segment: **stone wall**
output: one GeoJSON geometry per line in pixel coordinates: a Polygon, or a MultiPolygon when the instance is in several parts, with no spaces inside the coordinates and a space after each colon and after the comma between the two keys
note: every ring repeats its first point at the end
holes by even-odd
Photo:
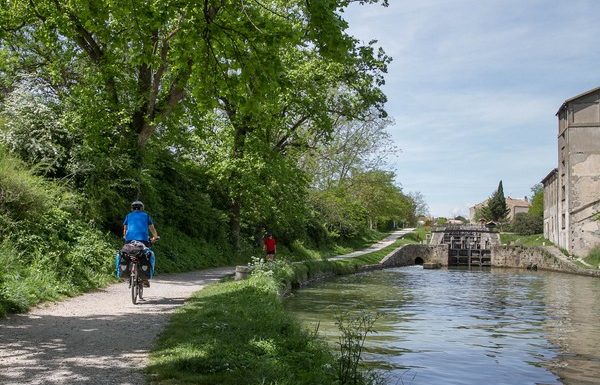
{"type": "Polygon", "coordinates": [[[381,260],[380,264],[383,268],[388,267],[414,265],[418,257],[425,263],[438,263],[446,267],[448,263],[448,245],[437,245],[433,246],[416,244],[402,246],[402,247],[393,251],[381,260]]]}
{"type": "Polygon", "coordinates": [[[568,261],[560,252],[557,248],[553,247],[498,246],[492,247],[491,262],[491,267],[501,267],[518,268],[538,270],[547,270],[587,275],[596,276],[600,277],[600,271],[589,270],[580,268],[572,262],[568,261]]]}

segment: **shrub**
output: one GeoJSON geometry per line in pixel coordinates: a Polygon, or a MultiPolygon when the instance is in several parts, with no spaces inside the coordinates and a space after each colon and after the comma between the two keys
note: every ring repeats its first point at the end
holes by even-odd
{"type": "Polygon", "coordinates": [[[0,148],[0,225],[2,229],[0,235],[0,315],[10,312],[23,311],[43,300],[52,300],[67,295],[73,295],[105,284],[111,280],[115,247],[108,238],[95,227],[94,223],[82,214],[85,201],[79,196],[68,191],[58,184],[45,181],[26,170],[22,163],[9,156],[0,148]]]}
{"type": "Polygon", "coordinates": [[[528,235],[539,234],[543,232],[543,218],[541,219],[537,216],[531,215],[527,213],[519,213],[516,214],[511,226],[512,227],[512,231],[520,235],[528,235]]]}

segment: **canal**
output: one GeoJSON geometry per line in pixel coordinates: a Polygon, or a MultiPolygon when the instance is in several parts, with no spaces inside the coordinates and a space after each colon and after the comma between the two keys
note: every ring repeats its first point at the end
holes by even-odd
{"type": "Polygon", "coordinates": [[[297,291],[285,301],[287,309],[298,316],[308,328],[313,329],[318,325],[319,331],[335,349],[338,335],[335,317],[346,311],[362,311],[381,312],[383,316],[375,324],[376,332],[367,338],[365,359],[369,366],[382,371],[388,385],[485,384],[562,384],[571,385],[600,384],[600,279],[573,275],[539,271],[535,272],[506,269],[458,269],[424,270],[418,265],[339,277],[297,291]]]}

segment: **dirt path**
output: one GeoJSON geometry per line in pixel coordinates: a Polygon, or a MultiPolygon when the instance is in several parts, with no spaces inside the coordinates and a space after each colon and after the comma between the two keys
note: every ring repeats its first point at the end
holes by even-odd
{"type": "Polygon", "coordinates": [[[0,384],[12,385],[33,384],[100,384],[143,385],[144,381],[143,369],[154,340],[167,323],[171,313],[194,292],[234,272],[234,268],[218,268],[203,271],[157,277],[145,291],[145,300],[138,305],[132,305],[129,291],[125,283],[113,285],[101,290],[64,301],[37,308],[26,314],[13,315],[6,319],[0,319],[0,384]]]}
{"type": "Polygon", "coordinates": [[[332,257],[327,259],[332,260],[337,260],[355,257],[362,255],[380,250],[394,243],[398,239],[407,234],[415,230],[413,228],[407,228],[390,233],[387,237],[380,241],[372,245],[368,248],[356,251],[346,254],[332,257]]]}

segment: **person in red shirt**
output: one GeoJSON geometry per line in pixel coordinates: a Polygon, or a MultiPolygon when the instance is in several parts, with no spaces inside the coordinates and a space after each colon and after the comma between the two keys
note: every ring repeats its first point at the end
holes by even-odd
{"type": "Polygon", "coordinates": [[[269,262],[273,261],[276,251],[276,242],[271,232],[269,232],[265,238],[264,241],[264,249],[266,253],[266,258],[269,262]]]}

